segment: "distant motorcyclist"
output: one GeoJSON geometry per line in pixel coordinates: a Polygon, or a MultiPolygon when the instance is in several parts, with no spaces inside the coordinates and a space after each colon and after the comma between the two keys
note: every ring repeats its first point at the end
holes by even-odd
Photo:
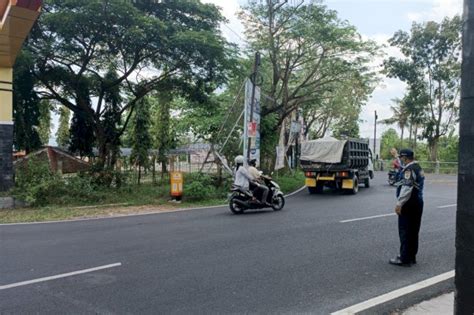
{"type": "Polygon", "coordinates": [[[267,202],[267,199],[269,191],[268,186],[264,185],[261,174],[256,167],[256,159],[253,159],[248,162],[249,166],[248,171],[249,174],[252,178],[251,185],[251,189],[253,185],[253,191],[256,192],[261,192],[261,196],[260,203],[270,206],[272,205],[267,202]]]}
{"type": "Polygon", "coordinates": [[[402,166],[402,162],[398,154],[398,152],[396,148],[392,148],[390,151],[390,155],[391,154],[393,158],[392,163],[392,169],[393,169],[398,172],[401,170],[402,166]]]}
{"type": "Polygon", "coordinates": [[[403,167],[403,163],[399,156],[398,152],[396,148],[392,148],[390,151],[391,156],[392,155],[393,159],[391,164],[391,168],[388,173],[389,178],[388,181],[390,185],[394,185],[400,182],[401,178],[401,171],[403,167]]]}

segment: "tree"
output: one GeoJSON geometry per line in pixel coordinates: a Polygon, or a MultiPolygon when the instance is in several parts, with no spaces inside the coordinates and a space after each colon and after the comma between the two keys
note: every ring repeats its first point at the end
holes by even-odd
{"type": "Polygon", "coordinates": [[[47,101],[41,101],[39,105],[40,116],[39,119],[39,127],[38,131],[42,145],[48,145],[51,134],[51,112],[53,109],[53,107],[51,103],[47,101]]]}
{"type": "Polygon", "coordinates": [[[381,149],[380,147],[381,153],[381,158],[384,159],[390,159],[392,158],[390,154],[390,152],[391,148],[395,148],[399,150],[400,150],[400,139],[395,129],[391,128],[390,128],[383,133],[381,139],[381,149]]]}
{"type": "Polygon", "coordinates": [[[171,136],[170,131],[171,109],[172,95],[163,90],[158,96],[158,101],[154,119],[154,126],[156,131],[155,135],[156,135],[155,141],[158,152],[158,160],[161,164],[162,168],[162,178],[166,172],[167,174],[167,167],[168,161],[167,156],[168,152],[171,147],[171,136]]]}
{"type": "Polygon", "coordinates": [[[391,100],[396,104],[395,106],[391,106],[391,109],[394,115],[390,118],[381,121],[381,123],[388,124],[392,124],[396,123],[400,129],[401,131],[401,135],[400,137],[402,142],[404,139],[404,132],[406,127],[408,123],[409,115],[410,115],[408,106],[406,105],[405,101],[397,98],[398,99],[391,100]]]}
{"type": "Polygon", "coordinates": [[[138,166],[138,185],[141,181],[141,167],[147,168],[149,161],[149,149],[151,149],[152,141],[149,131],[150,125],[150,105],[147,99],[142,99],[139,107],[138,105],[134,118],[133,125],[132,144],[131,163],[132,163],[138,166]]]}
{"type": "MultiPolygon", "coordinates": [[[[120,90],[119,86],[116,86],[108,90],[104,95],[104,113],[101,121],[104,131],[103,135],[104,139],[103,141],[106,145],[99,148],[103,152],[99,152],[99,156],[105,156],[105,165],[109,170],[114,168],[120,153],[120,147],[121,143],[120,138],[121,132],[120,127],[122,123],[121,118],[120,107],[122,102],[122,98],[120,94],[120,90]]],[[[104,79],[106,84],[110,84],[118,79],[116,71],[113,67],[110,67],[104,79]]]]}
{"type": "Polygon", "coordinates": [[[56,133],[56,139],[58,146],[63,148],[67,148],[70,142],[70,110],[64,106],[60,106],[59,111],[59,124],[58,129],[56,133]]]}
{"type": "Polygon", "coordinates": [[[40,100],[34,89],[36,81],[33,75],[33,59],[31,55],[27,53],[23,53],[18,56],[13,73],[13,115],[15,123],[14,128],[14,145],[17,150],[24,150],[28,153],[41,147],[42,143],[38,131],[40,124],[40,100]]]}
{"type": "Polygon", "coordinates": [[[69,151],[82,157],[89,157],[93,156],[93,149],[95,142],[95,138],[93,128],[93,123],[90,118],[85,112],[76,110],[72,118],[71,126],[69,132],[70,134],[69,151]]]}
{"type": "Polygon", "coordinates": [[[425,101],[423,108],[425,119],[422,137],[427,140],[430,150],[430,159],[434,161],[438,160],[438,145],[440,137],[448,133],[452,124],[456,122],[458,115],[458,107],[460,87],[460,61],[462,20],[458,15],[451,19],[445,18],[441,23],[429,22],[421,24],[413,23],[410,34],[399,30],[389,41],[391,45],[399,48],[405,57],[403,60],[392,57],[385,61],[385,70],[389,77],[395,77],[407,83],[411,94],[418,96],[414,99],[425,101]]]}
{"type": "MultiPolygon", "coordinates": [[[[246,29],[246,33],[252,50],[262,52],[262,78],[257,78],[257,83],[261,83],[264,94],[262,114],[263,120],[271,118],[261,126],[268,125],[269,130],[262,129],[262,140],[273,154],[275,143],[269,143],[264,135],[274,135],[287,117],[300,108],[306,108],[303,113],[309,113],[306,121],[317,119],[318,115],[317,110],[312,111],[307,108],[317,107],[333,97],[337,89],[331,88],[346,86],[348,81],[354,82],[356,75],[365,86],[362,90],[365,96],[357,98],[359,107],[364,103],[364,99],[372,92],[374,75],[369,69],[368,63],[375,54],[377,46],[372,42],[363,41],[353,26],[339,19],[336,12],[317,2],[298,1],[293,5],[286,1],[261,1],[251,0],[240,15],[246,29]]],[[[325,117],[320,124],[329,126],[333,118],[325,117]]]]}
{"type": "MultiPolygon", "coordinates": [[[[111,140],[110,135],[119,139],[141,99],[158,88],[162,81],[172,82],[173,89],[191,99],[205,104],[208,95],[225,80],[229,51],[225,41],[220,33],[219,24],[223,19],[217,7],[196,0],[152,1],[91,0],[87,1],[63,0],[51,0],[46,2],[40,19],[32,33],[31,39],[26,48],[35,58],[35,75],[39,82],[38,89],[43,98],[55,100],[73,112],[73,126],[81,125],[93,133],[99,153],[98,169],[106,168],[110,141],[115,147],[118,140],[111,140]],[[116,94],[116,90],[129,98],[116,103],[113,116],[107,109],[107,95],[116,94]],[[117,76],[112,81],[109,70],[112,66],[117,76]],[[120,126],[117,132],[109,133],[111,125],[120,126]]],[[[80,139],[77,133],[71,133],[77,144],[80,139]]]]}

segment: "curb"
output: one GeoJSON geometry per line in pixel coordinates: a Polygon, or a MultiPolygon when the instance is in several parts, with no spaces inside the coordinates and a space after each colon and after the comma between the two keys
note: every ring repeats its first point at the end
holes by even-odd
{"type": "Polygon", "coordinates": [[[364,315],[375,314],[403,314],[403,312],[409,308],[422,302],[430,300],[444,294],[454,291],[455,287],[454,283],[454,279],[449,279],[444,281],[426,288],[419,290],[374,307],[361,312],[356,314],[364,315]]]}
{"type": "Polygon", "coordinates": [[[444,294],[454,291],[454,270],[447,272],[439,275],[413,284],[376,297],[351,306],[341,310],[331,313],[331,315],[356,314],[361,314],[365,315],[374,314],[390,314],[392,315],[403,314],[403,311],[422,302],[427,301],[444,294]]]}

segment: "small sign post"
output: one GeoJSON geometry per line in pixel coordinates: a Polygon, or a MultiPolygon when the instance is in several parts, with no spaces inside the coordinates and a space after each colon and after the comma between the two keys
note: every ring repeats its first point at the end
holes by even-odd
{"type": "Polygon", "coordinates": [[[177,201],[181,201],[181,200],[183,193],[183,184],[184,182],[183,177],[183,173],[181,172],[170,172],[170,193],[173,198],[177,201]]]}

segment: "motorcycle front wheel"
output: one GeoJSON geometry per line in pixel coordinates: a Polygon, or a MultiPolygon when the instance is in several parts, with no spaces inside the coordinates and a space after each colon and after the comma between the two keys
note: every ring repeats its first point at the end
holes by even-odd
{"type": "Polygon", "coordinates": [[[283,196],[282,195],[278,195],[274,197],[273,198],[272,203],[272,207],[274,211],[278,211],[282,209],[284,209],[283,208],[285,204],[285,200],[283,196]]]}
{"type": "Polygon", "coordinates": [[[234,197],[230,199],[229,203],[229,207],[232,213],[237,214],[242,214],[244,211],[244,209],[237,203],[235,201],[236,198],[234,197]]]}

